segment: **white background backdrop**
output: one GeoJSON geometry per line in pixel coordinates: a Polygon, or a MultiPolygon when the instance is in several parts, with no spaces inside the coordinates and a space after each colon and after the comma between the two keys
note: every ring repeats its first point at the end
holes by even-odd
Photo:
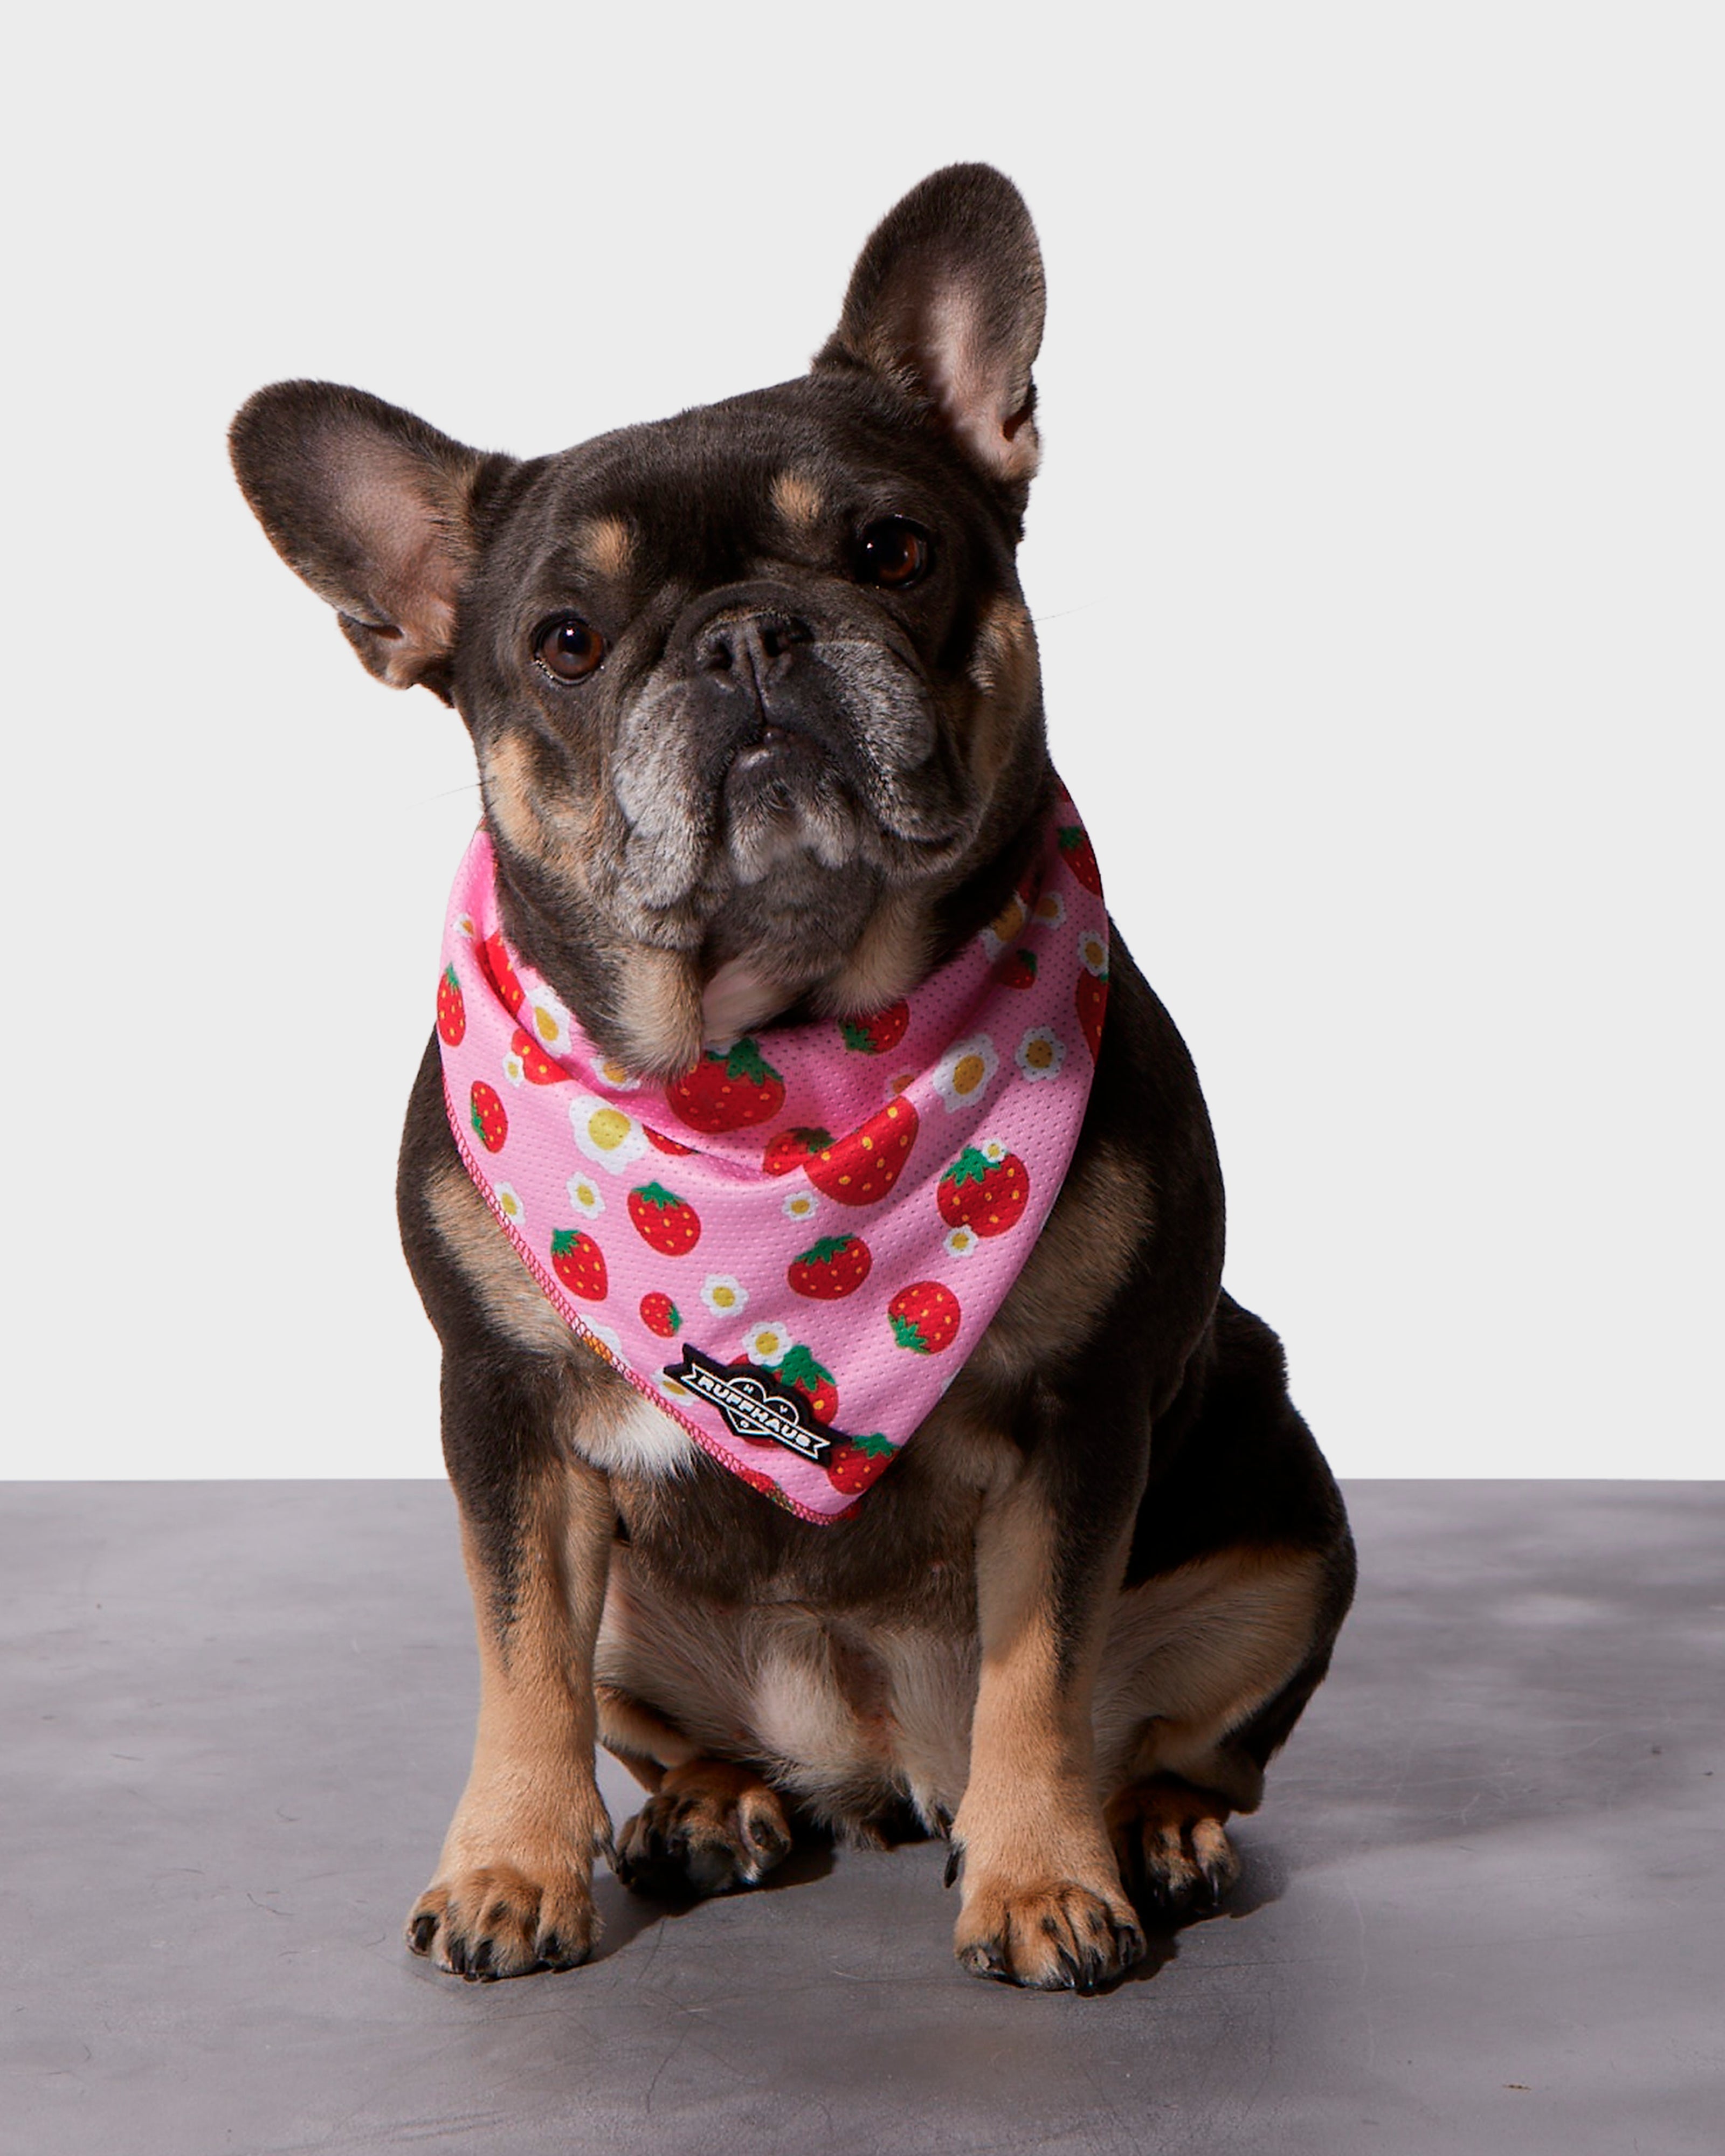
{"type": "Polygon", "coordinates": [[[222,429],[252,388],[297,373],[359,382],[475,443],[531,452],[795,372],[831,326],[855,249],[897,194],[938,163],[985,157],[1019,181],[1042,232],[1051,298],[1040,407],[1046,452],[1024,558],[1059,761],[1091,822],[1117,919],[1194,1046],[1231,1191],[1230,1286],[1284,1331],[1299,1399],[1340,1471],[1361,1475],[1707,1476],[1717,1472],[1717,1018],[1713,873],[1721,683],[1722,18],[1698,4],[906,8],[355,5],[44,11],[13,48],[8,487],[9,1349],[2,1472],[20,1476],[436,1473],[434,1348],[396,1251],[390,1188],[399,1111],[427,1030],[444,891],[476,808],[459,722],[422,691],[395,697],[362,675],[326,612],[277,564],[228,479],[222,429]]]}

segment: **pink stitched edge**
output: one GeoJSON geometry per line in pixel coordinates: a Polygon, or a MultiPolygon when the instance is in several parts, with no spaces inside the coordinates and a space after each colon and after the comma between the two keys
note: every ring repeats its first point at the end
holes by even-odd
{"type": "MultiPolygon", "coordinates": [[[[514,1250],[557,1313],[570,1325],[579,1342],[629,1382],[649,1404],[676,1422],[716,1464],[734,1475],[737,1471],[730,1456],[674,1404],[619,1361],[586,1327],[578,1313],[567,1306],[561,1287],[496,1205],[475,1160],[452,1099],[440,1050],[440,1079],[448,1123],[469,1177],[514,1250]]],[[[825,1526],[853,1515],[856,1502],[835,1513],[815,1512],[775,1482],[781,1501],[798,1516],[814,1524],[825,1526]]]]}

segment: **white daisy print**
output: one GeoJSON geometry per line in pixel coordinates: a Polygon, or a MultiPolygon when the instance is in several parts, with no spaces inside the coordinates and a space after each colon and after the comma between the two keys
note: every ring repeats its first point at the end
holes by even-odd
{"type": "Polygon", "coordinates": [[[990,960],[997,958],[1016,942],[1022,933],[1027,919],[1026,910],[1023,901],[1015,892],[996,917],[980,932],[979,938],[990,960]]]}
{"type": "Polygon", "coordinates": [[[610,1357],[620,1363],[624,1360],[620,1337],[614,1328],[583,1318],[584,1328],[601,1344],[610,1357]]]}
{"type": "Polygon", "coordinates": [[[509,1225],[520,1229],[525,1223],[525,1210],[518,1194],[510,1184],[500,1182],[493,1186],[493,1199],[496,1209],[509,1225]]]}
{"type": "Polygon", "coordinates": [[[732,1276],[716,1273],[706,1277],[701,1291],[701,1300],[711,1313],[720,1317],[732,1317],[740,1314],[748,1301],[747,1291],[732,1276]]]}
{"type": "Polygon", "coordinates": [[[798,1221],[807,1221],[814,1218],[820,1209],[820,1201],[814,1193],[806,1190],[793,1190],[786,1195],[782,1207],[785,1217],[798,1221]]]}
{"type": "Polygon", "coordinates": [[[550,989],[540,985],[526,991],[516,1016],[516,1024],[553,1057],[568,1050],[571,1044],[572,1015],[550,989]]]}
{"type": "Polygon", "coordinates": [[[626,1112],[594,1096],[583,1095],[572,1102],[569,1112],[576,1143],[588,1158],[612,1172],[620,1173],[647,1150],[648,1141],[641,1125],[626,1112]]]}
{"type": "Polygon", "coordinates": [[[967,1258],[974,1254],[979,1245],[979,1240],[972,1228],[960,1225],[952,1229],[945,1238],[943,1247],[949,1255],[956,1258],[967,1258]]]}
{"type": "Polygon", "coordinates": [[[520,1087],[526,1081],[524,1061],[519,1054],[512,1050],[504,1058],[502,1068],[506,1079],[514,1086],[520,1087]]]}
{"type": "Polygon", "coordinates": [[[1078,952],[1081,961],[1087,972],[1096,978],[1105,979],[1107,976],[1107,946],[1106,938],[1096,931],[1085,931],[1079,937],[1078,952]]]}
{"type": "Polygon", "coordinates": [[[746,1338],[745,1349],[751,1359],[766,1367],[775,1367],[794,1342],[794,1335],[790,1327],[781,1322],[757,1327],[746,1338]]]}
{"type": "Polygon", "coordinates": [[[1032,911],[1032,919],[1038,927],[1057,928],[1064,924],[1067,915],[1065,902],[1058,892],[1045,889],[1039,896],[1032,911]]]}
{"type": "Polygon", "coordinates": [[[638,1089],[641,1083],[641,1079],[614,1058],[606,1057],[598,1060],[594,1066],[596,1073],[613,1091],[632,1091],[638,1089]]]}
{"type": "Polygon", "coordinates": [[[605,1209],[603,1197],[593,1180],[582,1173],[570,1178],[565,1187],[569,1204],[578,1214],[588,1219],[598,1218],[605,1209]]]}
{"type": "Polygon", "coordinates": [[[996,1075],[999,1061],[992,1043],[985,1035],[976,1035],[955,1045],[941,1060],[932,1074],[932,1083],[950,1113],[981,1099],[996,1075]]]}
{"type": "Polygon", "coordinates": [[[1065,1054],[1065,1044],[1047,1027],[1034,1027],[1026,1032],[1015,1050],[1015,1062],[1021,1077],[1031,1081],[1056,1077],[1060,1070],[1065,1054]]]}

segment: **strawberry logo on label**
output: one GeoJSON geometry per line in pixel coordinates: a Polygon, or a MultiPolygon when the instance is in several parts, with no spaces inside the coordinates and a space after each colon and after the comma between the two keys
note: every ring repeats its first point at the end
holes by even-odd
{"type": "Polygon", "coordinates": [[[466,1024],[464,998],[457,974],[452,963],[446,968],[439,982],[436,1003],[436,1027],[440,1038],[449,1046],[458,1046],[465,1036],[466,1024]]]}
{"type": "Polygon", "coordinates": [[[471,1086],[470,1099],[470,1118],[473,1129],[487,1151],[495,1153],[504,1145],[509,1126],[502,1103],[496,1091],[483,1081],[475,1081],[471,1086]]]}
{"type": "Polygon", "coordinates": [[[844,1044],[848,1050],[870,1054],[882,1054],[895,1047],[906,1034],[909,1022],[909,1004],[901,1000],[874,1014],[840,1021],[839,1030],[844,1044]]]}
{"type": "Polygon", "coordinates": [[[630,1219],[643,1240],[655,1251],[666,1256],[680,1256],[694,1248],[701,1235],[701,1224],[693,1207],[655,1181],[630,1192],[627,1203],[630,1219]]]}
{"type": "Polygon", "coordinates": [[[682,1322],[679,1312],[669,1296],[659,1291],[652,1291],[642,1297],[639,1308],[642,1322],[652,1333],[662,1338],[672,1338],[679,1331],[682,1322]]]}
{"type": "Polygon", "coordinates": [[[599,1246],[585,1232],[566,1229],[554,1231],[550,1242],[552,1265],[557,1276],[572,1295],[589,1301],[604,1301],[608,1287],[607,1268],[599,1246]]]}
{"type": "MultiPolygon", "coordinates": [[[[810,1414],[823,1425],[830,1424],[838,1409],[839,1396],[830,1372],[819,1363],[806,1344],[793,1344],[785,1348],[766,1373],[780,1384],[801,1394],[808,1402],[810,1414]]],[[[731,1427],[747,1443],[765,1447],[781,1441],[773,1436],[754,1433],[733,1423],[731,1427]]],[[[762,1367],[747,1354],[732,1358],[730,1368],[758,1370],[762,1367]]]]}
{"type": "Polygon", "coordinates": [[[895,1458],[896,1448],[883,1435],[875,1432],[836,1445],[824,1466],[835,1488],[845,1494],[859,1494],[866,1490],[895,1458]]]}
{"type": "Polygon", "coordinates": [[[567,1081],[569,1075],[546,1054],[540,1043],[524,1029],[517,1027],[512,1034],[511,1046],[513,1055],[519,1060],[521,1073],[529,1083],[542,1086],[567,1081]]]}
{"type": "Polygon", "coordinates": [[[896,1344],[917,1353],[932,1354],[943,1352],[957,1337],[963,1315],[957,1298],[949,1289],[938,1282],[922,1281],[903,1289],[891,1301],[887,1312],[896,1344]]]}
{"type": "Polygon", "coordinates": [[[1080,884],[1092,895],[1101,896],[1101,886],[1098,865],[1089,838],[1081,825],[1062,826],[1058,831],[1059,857],[1080,884]]]}
{"type": "Polygon", "coordinates": [[[861,1238],[854,1235],[822,1239],[792,1261],[787,1271],[787,1281],[793,1291],[814,1300],[837,1300],[854,1292],[866,1280],[872,1265],[872,1255],[861,1238]]]}
{"type": "Polygon", "coordinates": [[[494,933],[478,947],[477,955],[482,971],[511,1015],[517,1014],[524,999],[524,992],[515,972],[501,934],[494,933]]]}
{"type": "Polygon", "coordinates": [[[666,1098],[675,1114],[689,1127],[705,1132],[721,1132],[748,1127],[771,1119],[783,1104],[784,1089],[781,1075],[765,1060],[753,1040],[746,1036],[726,1050],[708,1051],[696,1065],[667,1089],[666,1098]]]}
{"type": "Polygon", "coordinates": [[[855,1206],[871,1204],[887,1195],[897,1182],[916,1138],[919,1121],[913,1104],[901,1096],[855,1131],[823,1147],[803,1163],[809,1181],[819,1191],[841,1204],[855,1206]]]}
{"type": "Polygon", "coordinates": [[[981,1238],[1002,1235],[1014,1226],[1024,1214],[1029,1194],[1029,1179],[1022,1161],[995,1140],[988,1140],[979,1147],[968,1147],[942,1174],[937,1189],[937,1204],[942,1215],[952,1227],[969,1227],[981,1238]]]}
{"type": "Polygon", "coordinates": [[[830,1134],[824,1129],[798,1127],[779,1133],[769,1143],[762,1160],[763,1171],[769,1175],[782,1176],[803,1165],[809,1157],[832,1143],[830,1134]]]}

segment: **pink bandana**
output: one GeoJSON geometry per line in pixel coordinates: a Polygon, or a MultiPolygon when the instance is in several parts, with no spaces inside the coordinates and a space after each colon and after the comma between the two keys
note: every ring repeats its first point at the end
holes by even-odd
{"type": "Polygon", "coordinates": [[[824,1523],[852,1511],[956,1376],[1023,1266],[1067,1170],[1086,1106],[1106,995],[1108,929],[1094,854],[1069,802],[1061,802],[1040,857],[1002,914],[909,997],[868,1018],[769,1028],[715,1050],[668,1086],[641,1081],[596,1049],[554,993],[505,942],[498,923],[491,845],[482,830],[471,842],[452,892],[436,1008],[449,1117],[468,1172],[548,1300],[578,1334],[718,1461],[805,1519],[824,1523]]]}

